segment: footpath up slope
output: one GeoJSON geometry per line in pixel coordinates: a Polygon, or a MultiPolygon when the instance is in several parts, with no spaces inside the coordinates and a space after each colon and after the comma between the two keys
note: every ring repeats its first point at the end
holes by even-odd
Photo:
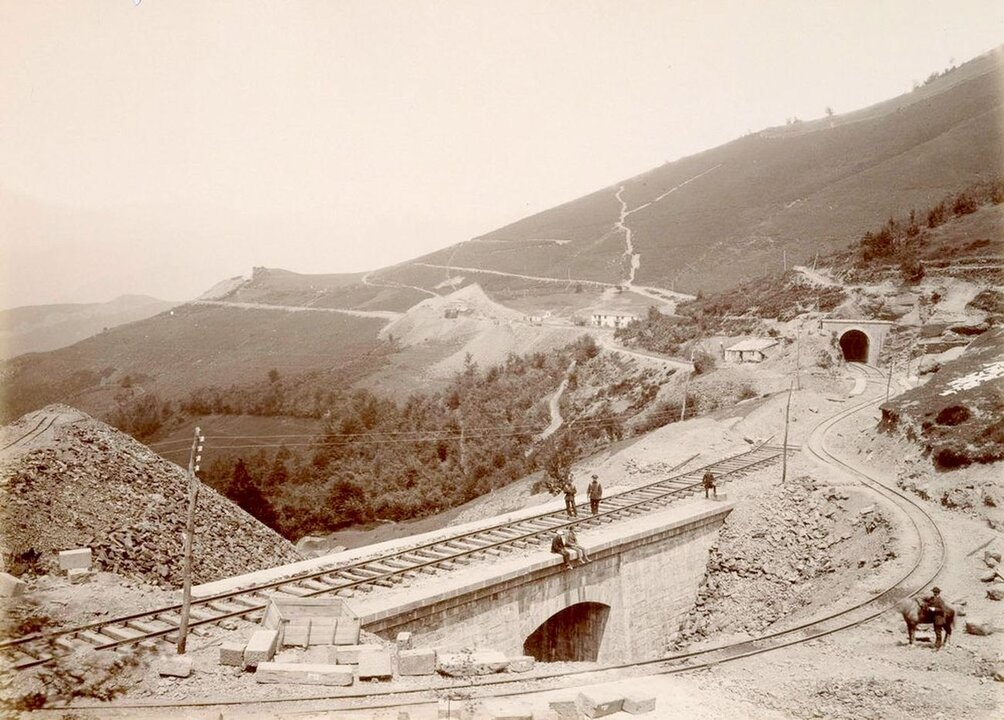
{"type": "MultiPolygon", "coordinates": [[[[2,430],[3,438],[16,438],[30,430],[45,415],[59,413],[63,422],[54,426],[52,433],[22,452],[7,452],[0,462],[0,541],[8,571],[54,572],[59,551],[79,547],[92,547],[95,567],[163,586],[180,586],[182,579],[183,535],[187,510],[188,484],[185,471],[124,434],[70,407],[53,405],[27,415],[2,430]]],[[[209,487],[202,487],[197,508],[193,571],[197,583],[301,559],[293,545],[209,487]]]]}

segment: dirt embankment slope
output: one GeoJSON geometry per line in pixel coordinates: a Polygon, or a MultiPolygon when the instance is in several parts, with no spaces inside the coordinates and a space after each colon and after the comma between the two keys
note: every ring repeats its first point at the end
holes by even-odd
{"type": "MultiPolygon", "coordinates": [[[[40,574],[57,570],[58,551],[91,546],[95,568],[165,586],[179,586],[182,580],[183,537],[188,499],[187,473],[127,436],[81,412],[64,406],[48,406],[4,428],[4,436],[17,437],[31,429],[45,414],[60,414],[63,420],[43,439],[22,450],[14,445],[0,461],[0,533],[7,572],[40,574]]],[[[202,486],[197,507],[193,574],[197,583],[301,559],[292,545],[211,488],[202,486]]]]}

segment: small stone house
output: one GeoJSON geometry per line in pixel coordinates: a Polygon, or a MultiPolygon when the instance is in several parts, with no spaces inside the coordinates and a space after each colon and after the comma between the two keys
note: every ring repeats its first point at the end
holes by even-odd
{"type": "Polygon", "coordinates": [[[777,339],[771,338],[755,338],[737,343],[725,349],[725,360],[732,363],[755,362],[761,362],[772,354],[774,350],[779,344],[777,339]]]}
{"type": "Polygon", "coordinates": [[[638,319],[638,315],[627,313],[619,314],[593,313],[591,317],[591,324],[598,327],[606,327],[621,328],[638,319]]]}

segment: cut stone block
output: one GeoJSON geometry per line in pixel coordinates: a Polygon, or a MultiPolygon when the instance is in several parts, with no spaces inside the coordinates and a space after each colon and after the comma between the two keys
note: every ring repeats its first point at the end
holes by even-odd
{"type": "Polygon", "coordinates": [[[260,683],[278,683],[347,686],[353,684],[353,675],[352,670],[344,666],[325,664],[262,662],[257,665],[255,680],[260,683]]]}
{"type": "Polygon", "coordinates": [[[993,629],[990,624],[981,620],[974,619],[972,620],[967,620],[965,626],[966,633],[979,636],[985,636],[993,634],[993,629]]]}
{"type": "Polygon", "coordinates": [[[219,661],[221,665],[240,666],[243,664],[243,657],[245,646],[244,642],[236,641],[224,641],[220,647],[219,661]]]}
{"type": "Polygon", "coordinates": [[[403,650],[398,653],[398,673],[403,676],[426,675],[430,675],[436,673],[436,651],[433,649],[415,649],[411,650],[403,650]]]}
{"type": "Polygon", "coordinates": [[[248,668],[256,667],[259,663],[271,660],[277,647],[278,641],[278,630],[261,629],[253,633],[244,650],[243,661],[243,667],[248,668]]]}
{"type": "Polygon", "coordinates": [[[577,703],[575,699],[566,698],[564,699],[552,700],[549,704],[549,709],[554,715],[562,720],[578,720],[580,716],[577,703]]]}
{"type": "Polygon", "coordinates": [[[399,650],[408,650],[412,649],[412,644],[413,640],[412,633],[408,632],[399,632],[396,638],[396,645],[399,650]]]}
{"type": "Polygon", "coordinates": [[[339,645],[355,645],[359,643],[360,622],[357,618],[341,617],[335,627],[334,636],[334,644],[339,645]]]}
{"type": "Polygon", "coordinates": [[[58,561],[61,570],[68,571],[72,569],[80,569],[89,570],[92,562],[92,554],[90,548],[81,548],[77,549],[61,551],[58,554],[58,561]]]}
{"type": "Polygon", "coordinates": [[[392,655],[390,651],[379,649],[377,650],[364,650],[359,653],[359,658],[357,674],[360,680],[385,679],[389,679],[393,676],[392,663],[392,655]]]}
{"type": "Polygon", "coordinates": [[[628,713],[633,714],[644,714],[654,711],[656,706],[656,700],[655,696],[649,693],[638,690],[628,690],[624,695],[623,710],[628,713]]]}
{"type": "Polygon", "coordinates": [[[5,598],[20,596],[25,592],[26,584],[18,578],[5,572],[0,572],[0,597],[7,597],[5,598]]]}
{"type": "Polygon", "coordinates": [[[504,671],[508,665],[508,659],[503,652],[488,650],[471,653],[442,653],[437,655],[437,670],[446,675],[454,677],[465,677],[471,675],[486,675],[504,671]]]}
{"type": "Polygon", "coordinates": [[[287,623],[284,631],[281,644],[286,647],[307,647],[310,643],[311,620],[307,618],[293,620],[287,623]]]}
{"type": "Polygon", "coordinates": [[[517,656],[519,657],[510,658],[508,664],[507,668],[509,672],[514,672],[518,673],[527,672],[533,669],[535,665],[535,658],[531,656],[517,656]]]}
{"type": "Polygon", "coordinates": [[[186,678],[190,676],[192,672],[192,660],[190,656],[184,655],[179,655],[175,656],[163,656],[157,661],[156,665],[159,675],[173,677],[186,678]]]}
{"type": "Polygon", "coordinates": [[[534,720],[534,715],[531,706],[525,703],[513,700],[502,700],[497,699],[486,701],[484,707],[484,715],[492,720],[534,720]]]}
{"type": "Polygon", "coordinates": [[[624,698],[622,693],[600,687],[586,689],[578,694],[579,704],[583,713],[590,718],[598,718],[610,715],[622,709],[624,698]]]}
{"type": "Polygon", "coordinates": [[[71,584],[82,584],[90,581],[92,577],[92,574],[90,570],[81,568],[72,568],[67,571],[67,575],[71,584]]]}
{"type": "Polygon", "coordinates": [[[363,652],[372,651],[378,651],[382,649],[380,645],[376,644],[365,644],[359,645],[336,646],[335,653],[337,664],[358,664],[360,661],[360,657],[363,652]]]}
{"type": "Polygon", "coordinates": [[[315,618],[310,621],[308,645],[328,645],[333,644],[337,623],[334,619],[324,618],[315,618]]]}

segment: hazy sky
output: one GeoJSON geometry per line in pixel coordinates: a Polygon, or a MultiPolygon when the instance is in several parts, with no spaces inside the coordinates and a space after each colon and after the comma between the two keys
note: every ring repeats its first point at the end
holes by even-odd
{"type": "Polygon", "coordinates": [[[806,119],[857,108],[907,91],[929,73],[966,60],[1004,42],[1004,2],[983,0],[741,1],[410,2],[315,0],[82,0],[0,0],[0,258],[4,283],[0,306],[109,299],[127,291],[185,300],[219,280],[264,265],[304,272],[354,272],[388,265],[471,237],[659,165],[796,116],[806,119]]]}

